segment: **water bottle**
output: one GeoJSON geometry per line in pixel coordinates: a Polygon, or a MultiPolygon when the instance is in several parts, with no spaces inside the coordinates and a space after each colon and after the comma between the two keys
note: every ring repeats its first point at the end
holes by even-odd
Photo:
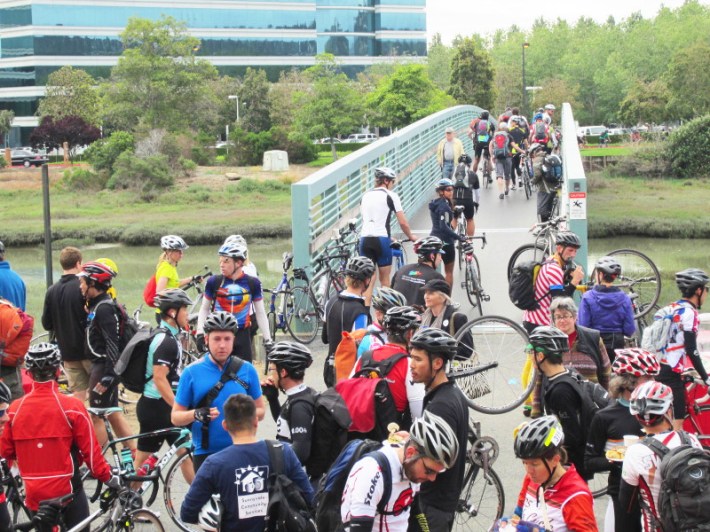
{"type": "Polygon", "coordinates": [[[133,461],[132,453],[130,448],[122,448],[120,453],[121,461],[122,468],[125,473],[131,474],[135,473],[133,461]]]}
{"type": "Polygon", "coordinates": [[[151,472],[155,467],[159,459],[158,454],[154,453],[148,457],[140,468],[137,472],[137,476],[145,476],[151,472]]]}
{"type": "Polygon", "coordinates": [[[326,275],[323,275],[319,282],[317,291],[317,295],[319,299],[324,297],[325,296],[328,284],[328,280],[326,275]]]}

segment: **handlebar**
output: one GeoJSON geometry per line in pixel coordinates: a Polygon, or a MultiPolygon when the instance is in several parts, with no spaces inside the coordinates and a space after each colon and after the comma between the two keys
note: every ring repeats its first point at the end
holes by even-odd
{"type": "Polygon", "coordinates": [[[467,236],[466,239],[468,242],[472,242],[474,240],[480,240],[482,243],[481,249],[484,249],[487,243],[486,233],[482,233],[484,234],[473,236],[467,236]]]}

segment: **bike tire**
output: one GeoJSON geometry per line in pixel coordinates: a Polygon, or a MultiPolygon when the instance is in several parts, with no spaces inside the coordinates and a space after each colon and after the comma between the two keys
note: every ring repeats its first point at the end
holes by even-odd
{"type": "Polygon", "coordinates": [[[164,478],[163,493],[165,507],[168,514],[173,523],[181,530],[187,532],[200,532],[198,525],[188,524],[181,521],[179,514],[181,505],[190,486],[185,480],[182,474],[181,465],[185,460],[192,460],[192,453],[187,453],[173,460],[164,478]]]}
{"type": "Polygon", "coordinates": [[[8,486],[5,488],[8,510],[13,524],[23,523],[31,521],[33,517],[33,513],[28,509],[24,502],[25,495],[23,486],[18,482],[16,486],[8,486]]]}
{"type": "Polygon", "coordinates": [[[522,169],[523,175],[523,185],[526,195],[526,199],[530,199],[532,194],[531,179],[527,162],[525,162],[522,169]]]}
{"type": "Polygon", "coordinates": [[[455,379],[466,396],[469,404],[474,410],[487,414],[499,414],[509,412],[522,404],[532,391],[535,381],[536,368],[532,365],[526,375],[522,375],[523,369],[528,368],[526,349],[528,342],[528,336],[522,327],[508,318],[493,315],[475,318],[464,325],[455,335],[457,342],[473,355],[467,359],[455,358],[451,365],[449,377],[455,379]],[[492,366],[475,376],[456,377],[458,371],[464,372],[476,366],[492,366]],[[485,382],[488,392],[478,393],[485,382]]]}
{"type": "Polygon", "coordinates": [[[588,481],[588,485],[594,499],[600,498],[607,494],[608,488],[608,472],[597,472],[592,479],[588,481]]]}
{"type": "Polygon", "coordinates": [[[487,471],[467,458],[466,469],[464,477],[464,483],[459,498],[455,514],[455,524],[454,529],[458,531],[486,532],[492,529],[497,520],[502,517],[505,506],[505,498],[504,489],[500,478],[490,466],[487,471]]]}
{"type": "Polygon", "coordinates": [[[146,508],[139,508],[141,509],[134,510],[128,513],[128,519],[130,522],[130,530],[137,532],[146,532],[151,531],[164,532],[164,528],[157,514],[146,508]]]}
{"type": "Polygon", "coordinates": [[[270,310],[267,314],[268,324],[271,338],[275,341],[276,335],[276,313],[271,311],[270,310]]]}
{"type": "Polygon", "coordinates": [[[308,289],[303,287],[296,287],[291,290],[289,296],[292,300],[292,311],[286,319],[286,324],[290,335],[297,341],[306,344],[310,343],[317,336],[320,319],[320,311],[317,303],[308,289]]]}
{"type": "Polygon", "coordinates": [[[473,260],[466,263],[465,276],[465,288],[467,297],[474,310],[477,309],[479,316],[483,316],[481,292],[481,288],[480,269],[477,257],[473,255],[473,260]]]}
{"type": "Polygon", "coordinates": [[[545,246],[541,243],[537,242],[533,244],[526,244],[516,249],[512,254],[509,260],[507,269],[509,281],[510,279],[514,268],[520,263],[531,261],[542,261],[548,258],[548,254],[545,246]]]}

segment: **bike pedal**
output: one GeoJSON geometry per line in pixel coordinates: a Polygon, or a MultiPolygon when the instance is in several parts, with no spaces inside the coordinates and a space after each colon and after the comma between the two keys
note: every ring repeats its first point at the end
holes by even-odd
{"type": "Polygon", "coordinates": [[[489,302],[490,300],[490,295],[484,294],[482,294],[481,297],[482,301],[489,302]]]}

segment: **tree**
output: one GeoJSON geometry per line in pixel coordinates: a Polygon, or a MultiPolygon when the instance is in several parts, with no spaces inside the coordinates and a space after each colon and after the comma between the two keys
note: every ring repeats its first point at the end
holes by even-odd
{"type": "Polygon", "coordinates": [[[636,82],[629,90],[620,105],[620,109],[618,115],[622,122],[627,125],[636,125],[642,122],[657,123],[665,122],[668,117],[667,113],[668,99],[668,91],[664,82],[660,79],[647,83],[640,81],[636,82]]]}
{"type": "MultiPolygon", "coordinates": [[[[559,114],[562,103],[570,103],[573,109],[581,106],[578,99],[579,87],[571,84],[561,79],[547,79],[542,81],[542,89],[535,92],[531,102],[531,109],[536,109],[550,103],[556,106],[559,114]]],[[[560,115],[557,119],[561,119],[560,115]]]]}
{"type": "Polygon", "coordinates": [[[453,53],[453,49],[443,44],[440,33],[434,35],[427,54],[427,68],[429,77],[438,88],[444,91],[448,91],[451,74],[451,65],[453,53]]]}
{"type": "Polygon", "coordinates": [[[670,94],[668,107],[674,118],[685,119],[691,119],[695,117],[710,113],[710,78],[707,74],[710,70],[710,43],[699,41],[685,49],[678,51],[673,58],[666,77],[670,94]]]}
{"type": "Polygon", "coordinates": [[[135,18],[131,18],[121,37],[125,49],[111,73],[110,80],[102,85],[103,101],[105,109],[104,117],[111,128],[132,131],[139,128],[148,129],[162,128],[172,132],[188,129],[214,129],[217,117],[210,113],[200,113],[202,108],[214,108],[214,94],[210,89],[210,82],[217,80],[217,70],[209,61],[196,58],[195,54],[199,47],[199,40],[189,35],[185,23],[177,21],[171,17],[163,17],[156,21],[135,18]]]}
{"type": "Polygon", "coordinates": [[[29,138],[31,145],[36,148],[43,147],[49,150],[58,149],[62,147],[64,142],[67,142],[73,154],[73,149],[79,146],[87,145],[99,139],[101,135],[100,130],[96,127],[85,122],[81,117],[75,116],[67,116],[56,121],[50,116],[45,116],[38,127],[34,129],[29,138]]]}
{"type": "Polygon", "coordinates": [[[6,136],[10,131],[12,127],[12,122],[14,119],[14,112],[9,110],[0,110],[0,135],[2,139],[4,145],[7,144],[5,141],[6,136]]]}
{"type": "Polygon", "coordinates": [[[38,110],[39,117],[51,116],[56,120],[69,116],[79,117],[87,123],[96,126],[100,124],[100,98],[94,78],[85,71],[67,65],[49,75],[47,81],[45,97],[40,100],[38,110]]]}
{"type": "Polygon", "coordinates": [[[269,98],[270,84],[267,79],[266,72],[262,69],[254,69],[248,67],[242,83],[238,90],[240,110],[240,127],[245,130],[256,133],[270,129],[271,125],[269,103],[269,98]]]}
{"type": "Polygon", "coordinates": [[[307,74],[302,71],[293,69],[289,71],[282,71],[279,78],[278,82],[272,84],[269,94],[270,120],[272,124],[289,129],[292,128],[298,108],[297,100],[301,99],[310,86],[310,81],[307,74]]]}
{"type": "Polygon", "coordinates": [[[490,56],[478,40],[470,37],[461,40],[454,50],[451,66],[451,75],[448,93],[459,103],[473,104],[486,109],[491,109],[495,101],[495,92],[493,84],[494,76],[494,70],[490,56]]]}

